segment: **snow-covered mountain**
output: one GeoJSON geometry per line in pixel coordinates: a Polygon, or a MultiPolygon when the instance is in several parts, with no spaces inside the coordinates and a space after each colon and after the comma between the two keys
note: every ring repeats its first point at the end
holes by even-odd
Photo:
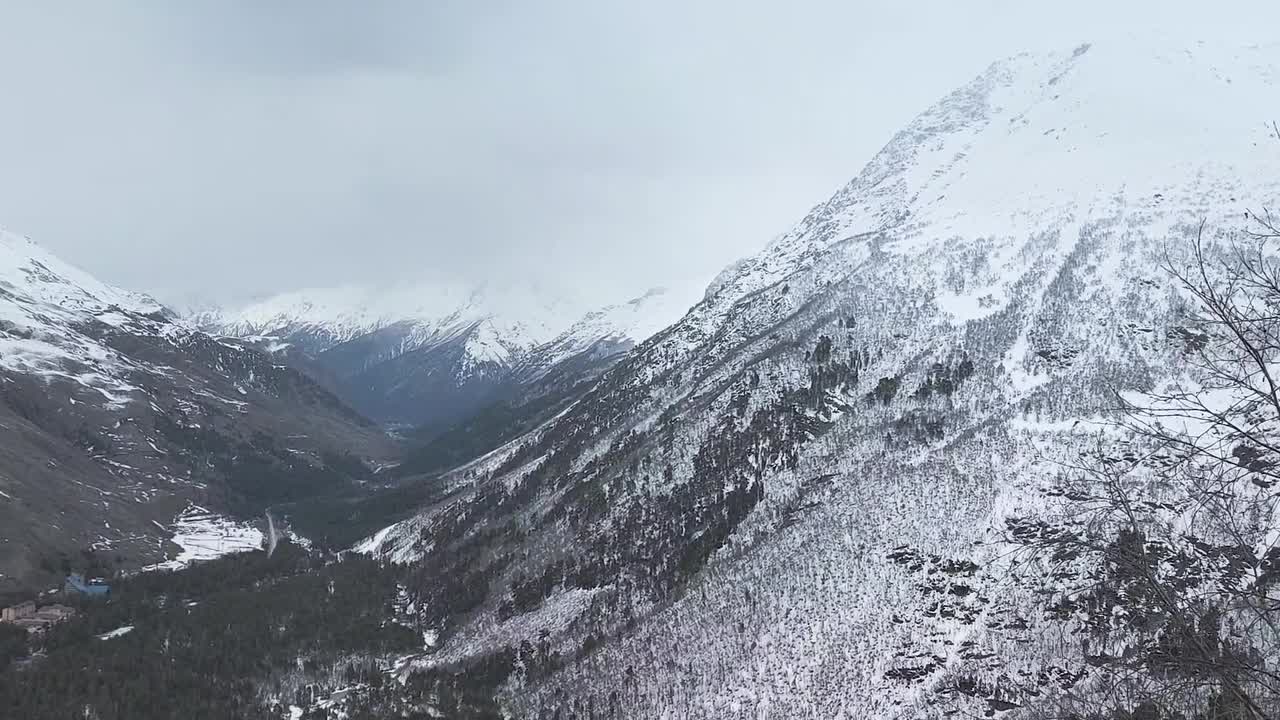
{"type": "Polygon", "coordinates": [[[110,287],[56,258],[26,238],[0,231],[0,334],[0,367],[32,376],[68,379],[97,392],[109,403],[124,403],[133,388],[123,379],[128,361],[79,329],[85,323],[96,322],[119,328],[129,328],[134,317],[152,323],[164,315],[163,307],[149,298],[110,287]]]}
{"type": "Polygon", "coordinates": [[[437,648],[410,664],[435,669],[515,657],[500,696],[515,715],[542,718],[569,707],[620,717],[799,717],[920,718],[1012,714],[1093,677],[1097,661],[1039,605],[1061,577],[1032,588],[1008,574],[1006,520],[1045,512],[1057,501],[1044,490],[1059,468],[1043,458],[1073,457],[1113,405],[1112,390],[1143,390],[1185,372],[1185,302],[1159,266],[1204,224],[1212,238],[1242,230],[1247,213],[1280,199],[1280,46],[1153,48],[1136,41],[1002,60],[913,120],[849,183],[758,254],[727,269],[686,316],[621,358],[582,399],[539,428],[447,476],[448,498],[366,540],[360,551],[415,564],[418,619],[439,630],[437,648]]]}
{"type": "Polygon", "coordinates": [[[550,340],[574,322],[586,310],[580,302],[547,292],[535,286],[496,286],[468,287],[438,283],[422,283],[379,288],[346,287],[303,290],[280,294],[232,311],[205,311],[192,319],[236,337],[271,336],[286,342],[302,342],[311,354],[393,327],[404,327],[402,353],[443,338],[454,336],[480,324],[484,329],[483,336],[476,339],[472,349],[476,361],[506,361],[512,354],[550,340]]]}
{"type": "Polygon", "coordinates": [[[520,367],[521,375],[544,373],[558,364],[583,355],[609,356],[637,345],[680,318],[700,297],[689,292],[673,291],[666,288],[654,288],[643,295],[628,301],[588,312],[557,336],[533,349],[520,367]]]}
{"type": "Polygon", "coordinates": [[[537,381],[562,363],[589,358],[592,366],[605,363],[679,317],[695,298],[658,289],[629,302],[598,310],[535,286],[486,286],[464,289],[433,282],[378,290],[349,288],[291,292],[231,312],[199,312],[189,319],[211,333],[252,341],[262,348],[291,358],[376,421],[438,430],[451,426],[491,403],[514,399],[529,383],[537,381]]]}
{"type": "Polygon", "coordinates": [[[52,255],[28,239],[0,231],[0,589],[13,582],[26,582],[57,566],[58,555],[93,550],[135,564],[164,559],[168,525],[192,500],[224,512],[256,512],[269,503],[283,500],[316,483],[336,487],[356,480],[348,470],[330,467],[328,457],[350,453],[357,458],[386,459],[394,450],[382,433],[308,378],[243,345],[216,341],[180,321],[150,298],[109,286],[52,255]]]}

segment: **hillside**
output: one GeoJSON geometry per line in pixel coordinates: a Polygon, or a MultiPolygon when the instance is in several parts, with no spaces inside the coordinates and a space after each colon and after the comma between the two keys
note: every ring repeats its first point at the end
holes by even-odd
{"type": "Polygon", "coordinates": [[[179,321],[153,300],[103,284],[22,237],[0,232],[0,540],[0,591],[53,578],[67,562],[108,572],[163,560],[177,549],[167,541],[180,514],[192,503],[232,515],[257,516],[269,505],[361,484],[369,472],[364,464],[390,460],[397,450],[380,430],[307,377],[246,346],[214,340],[179,321]]]}
{"type": "Polygon", "coordinates": [[[1024,584],[1011,580],[1006,529],[1013,519],[1047,517],[1062,500],[1047,491],[1067,461],[1092,444],[1119,391],[1145,391],[1186,373],[1186,301],[1159,266],[1205,224],[1212,241],[1243,231],[1247,213],[1280,198],[1280,142],[1269,122],[1279,114],[1280,48],[1081,46],[1059,54],[1019,56],[996,64],[904,127],[846,186],[758,254],[727,269],[685,317],[626,355],[578,402],[544,426],[448,476],[450,495],[359,545],[362,552],[411,564],[418,620],[439,633],[439,647],[412,660],[412,667],[439,669],[515,657],[499,696],[518,716],[552,716],[558,709],[623,717],[835,717],[922,718],[1009,713],[1091,677],[1090,658],[1041,605],[1057,578],[1024,584]]]}

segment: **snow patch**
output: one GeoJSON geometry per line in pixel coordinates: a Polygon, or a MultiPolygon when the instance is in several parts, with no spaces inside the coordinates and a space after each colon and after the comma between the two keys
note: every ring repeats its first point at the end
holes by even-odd
{"type": "Polygon", "coordinates": [[[172,526],[173,536],[171,540],[182,549],[177,557],[146,567],[143,571],[160,570],[176,570],[195,562],[210,560],[226,555],[263,549],[264,535],[258,528],[223,517],[196,506],[191,506],[179,516],[172,526]]]}
{"type": "Polygon", "coordinates": [[[97,636],[98,639],[104,641],[120,637],[133,631],[135,626],[123,626],[121,627],[106,633],[97,636]]]}
{"type": "Polygon", "coordinates": [[[388,535],[396,528],[398,524],[394,524],[380,530],[372,536],[352,547],[352,551],[359,554],[372,555],[378,555],[388,535]]]}

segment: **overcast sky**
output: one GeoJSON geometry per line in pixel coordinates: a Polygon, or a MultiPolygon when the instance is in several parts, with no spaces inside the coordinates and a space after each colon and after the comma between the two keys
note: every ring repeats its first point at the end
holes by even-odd
{"type": "Polygon", "coordinates": [[[1026,49],[1064,48],[1134,32],[1158,32],[1176,39],[1270,39],[1280,26],[1280,3],[947,0],[674,2],[419,0],[401,2],[93,1],[52,3],[0,0],[0,227],[26,234],[104,279],[173,300],[201,296],[227,303],[301,287],[448,277],[466,282],[531,277],[609,301],[652,286],[705,280],[730,261],[760,248],[847,180],[911,117],[1000,57],[1026,49]]]}

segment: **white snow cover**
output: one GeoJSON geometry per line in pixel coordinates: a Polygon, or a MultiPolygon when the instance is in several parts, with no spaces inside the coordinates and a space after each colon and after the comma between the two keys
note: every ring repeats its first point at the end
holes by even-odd
{"type": "Polygon", "coordinates": [[[702,288],[685,288],[681,290],[654,288],[643,295],[627,302],[609,306],[587,314],[555,339],[538,348],[534,354],[534,361],[539,368],[546,369],[561,361],[589,350],[599,343],[610,343],[620,346],[638,345],[681,318],[702,296],[702,288]]]}
{"type": "Polygon", "coordinates": [[[621,304],[609,306],[587,315],[575,325],[573,329],[580,329],[579,336],[589,336],[630,341],[636,343],[641,343],[684,315],[701,297],[701,287],[691,293],[689,288],[679,291],[661,287],[652,289],[642,296],[621,304]]]}
{"type": "Polygon", "coordinates": [[[397,525],[393,524],[380,530],[370,537],[356,544],[351,550],[358,554],[377,555],[381,550],[384,542],[386,538],[397,525]]]}
{"type": "Polygon", "coordinates": [[[119,628],[97,636],[98,640],[108,640],[120,637],[133,631],[134,626],[123,626],[119,628]]]}
{"type": "MultiPolygon", "coordinates": [[[[848,241],[888,233],[886,250],[935,263],[943,243],[991,240],[984,252],[991,266],[1009,271],[936,299],[959,322],[978,319],[1004,306],[1008,281],[1018,270],[1022,240],[1032,228],[1057,228],[1071,238],[1090,222],[1126,217],[1152,235],[1202,222],[1236,221],[1274,201],[1280,178],[1275,172],[1280,143],[1273,121],[1280,113],[1280,45],[1245,46],[1199,44],[1174,50],[1137,37],[1127,42],[1080,46],[1064,52],[1020,55],[991,65],[984,73],[917,117],[870,160],[859,175],[760,253],[730,265],[709,285],[706,299],[664,344],[671,362],[682,360],[725,321],[737,301],[814,266],[820,254],[846,242],[849,266],[868,261],[869,243],[848,241]]],[[[1126,268],[1111,266],[1102,279],[1117,280],[1126,268]]]]}
{"type": "MultiPolygon", "coordinates": [[[[1159,266],[1162,246],[1183,240],[1203,220],[1224,234],[1247,226],[1243,212],[1271,206],[1280,195],[1280,139],[1269,123],[1280,116],[1280,46],[1164,48],[1135,41],[1001,61],[918,117],[884,147],[854,180],[760,253],[725,270],[684,320],[636,351],[615,386],[638,385],[646,392],[615,392],[620,400],[648,396],[634,407],[600,406],[623,414],[617,421],[575,408],[570,424],[603,429],[594,445],[572,451],[577,469],[603,454],[616,438],[663,410],[677,408],[671,451],[645,446],[654,467],[670,460],[675,483],[696,478],[691,456],[709,429],[730,422],[729,399],[756,368],[762,384],[750,400],[804,385],[815,334],[834,336],[840,351],[861,350],[871,358],[848,398],[858,406],[803,449],[796,469],[768,471],[763,499],[688,592],[641,618],[627,631],[542,682],[511,688],[514,713],[537,717],[569,700],[602,703],[615,689],[627,717],[943,717],[951,708],[934,700],[961,671],[997,683],[1027,660],[1080,660],[1004,576],[1003,521],[1011,515],[1038,515],[1050,502],[1044,490],[1062,469],[1048,459],[1074,459],[1099,438],[1101,415],[1115,407],[1107,388],[1141,386],[1178,370],[1177,348],[1166,332],[1177,319],[1174,294],[1159,266]],[[1028,641],[987,631],[986,617],[965,626],[886,554],[903,544],[926,553],[991,561],[991,613],[1028,611],[1028,641]],[[882,409],[860,401],[880,378],[902,376],[905,388],[919,387],[928,364],[963,353],[978,369],[950,398],[900,398],[882,409]],[[889,421],[916,417],[933,412],[948,423],[943,440],[886,441],[889,421]],[[888,679],[885,671],[935,656],[939,667],[915,685],[888,679]],[[990,669],[961,648],[969,643],[1010,663],[990,669]],[[1079,353],[1074,361],[1037,355],[1059,347],[1079,353]],[[824,490],[799,490],[819,476],[832,479],[824,490]],[[780,525],[797,506],[806,512],[780,525]]],[[[446,515],[433,508],[369,539],[361,549],[400,560],[439,550],[421,540],[446,515]]],[[[436,658],[492,650],[510,641],[512,626],[483,611],[462,621],[436,658]]],[[[576,601],[536,610],[530,634],[573,627],[576,601]]],[[[622,494],[625,468],[592,468],[591,483],[622,494]]],[[[476,481],[478,493],[522,480],[519,467],[476,481]]],[[[532,555],[565,536],[551,527],[524,547],[532,555]]],[[[576,632],[611,615],[597,604],[576,617],[576,632]]],[[[655,480],[646,495],[671,487],[655,480]]],[[[565,448],[549,439],[537,451],[565,448]]],[[[607,509],[626,506],[610,494],[607,509]]],[[[531,502],[557,500],[550,491],[531,502]]]]}
{"type": "Polygon", "coordinates": [[[101,282],[87,273],[59,259],[29,239],[0,229],[0,287],[4,292],[8,301],[15,303],[40,303],[46,311],[101,313],[113,305],[138,313],[146,313],[160,310],[161,306],[149,297],[116,288],[101,282]]]}
{"type": "MultiPolygon", "coordinates": [[[[353,286],[292,291],[271,297],[239,309],[217,312],[204,311],[192,318],[200,323],[219,327],[224,333],[240,337],[310,330],[324,332],[339,343],[398,323],[414,324],[424,338],[447,335],[483,322],[488,326],[487,333],[501,337],[504,344],[528,348],[554,338],[589,308],[581,302],[561,292],[553,293],[535,285],[470,287],[440,283],[423,283],[374,288],[353,286]]],[[[503,356],[507,350],[484,338],[477,341],[477,353],[503,356]]]]}
{"type": "Polygon", "coordinates": [[[115,288],[62,261],[27,238],[0,230],[0,369],[27,374],[50,380],[58,379],[77,383],[100,393],[106,402],[115,405],[126,403],[136,389],[125,379],[130,368],[129,362],[84,332],[83,328],[96,322],[118,328],[133,327],[139,320],[137,316],[161,312],[164,308],[148,297],[115,288]]]}
{"type": "Polygon", "coordinates": [[[470,287],[424,283],[377,288],[346,287],[287,292],[236,310],[221,311],[204,308],[187,316],[192,323],[211,332],[253,341],[274,351],[289,347],[290,338],[302,337],[319,344],[310,349],[321,350],[380,331],[399,332],[395,350],[381,359],[464,337],[468,363],[459,371],[466,374],[490,364],[511,367],[524,363],[534,374],[605,341],[617,350],[637,344],[679,319],[702,295],[702,287],[677,290],[655,288],[638,298],[597,309],[563,288],[551,291],[536,284],[470,287]]]}
{"type": "Polygon", "coordinates": [[[195,562],[215,559],[225,555],[262,549],[265,535],[258,528],[220,516],[200,507],[193,505],[183,512],[175,521],[172,527],[173,534],[172,541],[180,547],[182,551],[175,558],[146,567],[144,571],[157,570],[176,570],[195,562]]]}

